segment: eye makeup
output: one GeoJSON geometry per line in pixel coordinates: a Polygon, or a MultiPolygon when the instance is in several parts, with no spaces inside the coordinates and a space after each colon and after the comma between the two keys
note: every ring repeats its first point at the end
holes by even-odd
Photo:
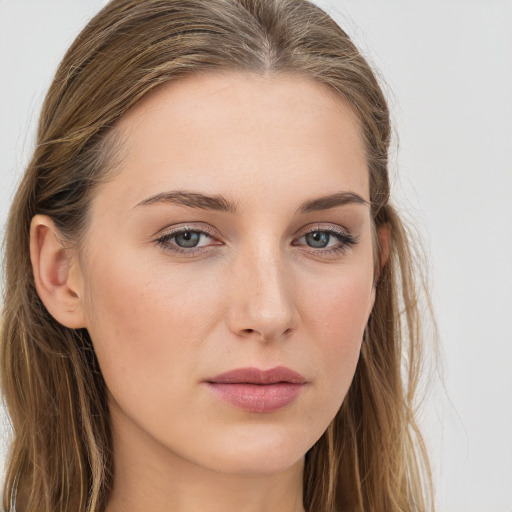
{"type": "MultiPolygon", "coordinates": [[[[351,247],[358,243],[358,238],[347,230],[331,226],[327,227],[317,225],[303,233],[290,244],[296,247],[307,247],[307,252],[317,255],[329,257],[345,253],[351,247]],[[337,241],[333,246],[332,241],[337,241]],[[301,239],[305,242],[300,243],[301,239]]],[[[190,226],[183,226],[165,233],[156,239],[156,244],[164,250],[172,253],[191,257],[210,250],[215,246],[222,246],[222,242],[218,241],[211,231],[190,226]],[[210,239],[217,242],[213,244],[205,244],[199,245],[202,239],[210,239]]]]}

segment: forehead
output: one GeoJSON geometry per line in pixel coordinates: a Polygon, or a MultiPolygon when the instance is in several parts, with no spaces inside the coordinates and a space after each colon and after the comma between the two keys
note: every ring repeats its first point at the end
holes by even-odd
{"type": "Polygon", "coordinates": [[[203,193],[224,193],[226,188],[249,197],[278,190],[282,196],[328,193],[335,187],[354,192],[369,200],[367,164],[358,119],[345,101],[326,86],[302,76],[285,74],[263,76],[237,73],[196,75],[160,86],[150,93],[120,120],[116,127],[124,143],[125,151],[120,173],[115,180],[118,186],[133,184],[124,191],[126,199],[135,204],[147,196],[161,192],[166,188],[195,189],[200,186],[203,193]]]}

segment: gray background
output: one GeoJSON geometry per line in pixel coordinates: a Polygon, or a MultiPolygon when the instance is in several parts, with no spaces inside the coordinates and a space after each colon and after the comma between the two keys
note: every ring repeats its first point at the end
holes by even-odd
{"type": "MultiPolygon", "coordinates": [[[[438,379],[426,384],[427,397],[422,418],[434,468],[439,512],[512,512],[512,201],[512,2],[504,0],[369,0],[317,1],[330,11],[385,77],[397,133],[392,159],[394,193],[406,218],[413,219],[431,255],[433,297],[440,331],[444,384],[438,379]]],[[[12,194],[33,146],[34,130],[41,102],[60,57],[89,17],[105,3],[100,0],[0,0],[0,224],[2,232],[12,194]]],[[[9,437],[8,420],[2,417],[0,471],[9,437]]]]}

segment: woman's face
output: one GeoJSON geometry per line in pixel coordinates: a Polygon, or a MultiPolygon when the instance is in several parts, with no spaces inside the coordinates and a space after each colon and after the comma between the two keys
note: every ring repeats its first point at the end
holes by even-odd
{"type": "Polygon", "coordinates": [[[95,193],[82,256],[85,318],[108,389],[115,445],[225,473],[260,474],[283,470],[299,463],[307,450],[320,438],[340,407],[354,375],[365,325],[374,302],[374,268],[367,164],[356,118],[346,104],[321,84],[289,74],[263,77],[238,74],[212,74],[162,86],[133,108],[117,125],[125,147],[119,173],[95,193]]]}

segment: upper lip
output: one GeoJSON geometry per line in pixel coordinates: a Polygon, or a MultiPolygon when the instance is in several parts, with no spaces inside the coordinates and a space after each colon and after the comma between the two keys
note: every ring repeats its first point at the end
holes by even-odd
{"type": "Polygon", "coordinates": [[[215,383],[219,383],[234,384],[239,383],[259,384],[263,385],[268,384],[274,384],[282,382],[297,384],[303,384],[307,382],[303,376],[296,372],[284,366],[279,366],[265,370],[253,367],[240,368],[231,370],[216,376],[212,378],[206,379],[206,382],[215,383]]]}

